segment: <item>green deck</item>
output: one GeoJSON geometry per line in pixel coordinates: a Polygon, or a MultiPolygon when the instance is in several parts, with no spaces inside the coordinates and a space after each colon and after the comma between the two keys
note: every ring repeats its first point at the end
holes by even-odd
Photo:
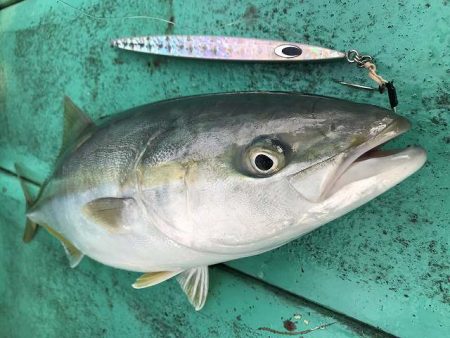
{"type": "MultiPolygon", "coordinates": [[[[107,20],[90,18],[57,1],[36,1],[26,0],[0,10],[0,267],[0,337],[125,337],[215,337],[279,336],[257,328],[264,327],[283,331],[283,320],[294,320],[299,331],[334,322],[333,326],[305,334],[309,337],[399,336],[404,337],[450,337],[450,141],[449,86],[450,8],[447,1],[401,1],[353,2],[316,0],[298,1],[137,1],[127,2],[70,0],[71,4],[93,15],[111,18],[107,20]],[[95,119],[142,104],[168,98],[204,93],[249,90],[280,90],[309,92],[382,105],[387,105],[387,97],[344,88],[332,82],[332,78],[369,83],[363,71],[343,62],[304,64],[256,64],[209,62],[163,58],[115,50],[108,47],[111,39],[124,36],[171,33],[228,35],[290,40],[343,49],[355,48],[374,55],[381,74],[394,79],[400,99],[399,112],[413,122],[413,129],[392,143],[393,147],[420,143],[429,153],[428,161],[422,170],[374,201],[302,238],[272,252],[213,268],[208,303],[200,313],[195,313],[177,286],[171,281],[149,289],[133,290],[130,286],[138,274],[113,269],[85,259],[75,271],[69,268],[59,243],[42,231],[30,245],[21,243],[25,206],[17,179],[12,175],[15,161],[26,168],[26,176],[39,183],[49,174],[60,146],[62,129],[62,97],[68,95],[95,119]],[[175,26],[147,19],[116,19],[137,14],[175,20],[175,26]]],[[[10,2],[0,0],[0,7],[10,2]]]]}

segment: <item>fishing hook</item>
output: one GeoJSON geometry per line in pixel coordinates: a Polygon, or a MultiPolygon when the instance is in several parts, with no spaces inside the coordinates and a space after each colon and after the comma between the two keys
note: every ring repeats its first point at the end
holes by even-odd
{"type": "Polygon", "coordinates": [[[369,72],[369,77],[378,84],[378,88],[376,88],[359,84],[351,83],[335,79],[333,80],[340,84],[356,89],[360,89],[368,91],[378,91],[383,94],[386,89],[387,91],[391,108],[395,111],[398,104],[398,100],[395,88],[392,81],[388,81],[386,80],[376,72],[376,67],[374,63],[373,57],[369,55],[361,55],[358,51],[353,49],[346,52],[346,58],[349,63],[354,63],[360,68],[366,68],[369,72]]]}

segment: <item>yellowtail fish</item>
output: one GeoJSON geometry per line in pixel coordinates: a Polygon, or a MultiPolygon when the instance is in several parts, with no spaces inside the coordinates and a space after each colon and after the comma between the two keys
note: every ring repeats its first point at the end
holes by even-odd
{"type": "Polygon", "coordinates": [[[410,126],[407,120],[386,109],[332,98],[294,93],[250,92],[198,96],[169,100],[137,107],[96,125],[67,98],[65,104],[66,125],[63,150],[53,173],[43,186],[37,199],[29,202],[25,240],[31,240],[37,224],[43,226],[63,244],[72,267],[76,266],[85,255],[101,263],[117,268],[145,273],[132,285],[136,288],[148,287],[175,277],[197,311],[205,304],[208,291],[208,266],[261,253],[279,247],[360,206],[394,186],[419,169],[426,160],[425,151],[417,146],[390,152],[373,149],[408,130],[410,126]]]}

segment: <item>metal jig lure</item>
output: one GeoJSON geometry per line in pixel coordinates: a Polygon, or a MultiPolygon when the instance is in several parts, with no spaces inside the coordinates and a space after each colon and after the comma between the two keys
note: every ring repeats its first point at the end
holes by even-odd
{"type": "Polygon", "coordinates": [[[289,42],[248,38],[212,36],[169,35],[147,36],[123,38],[112,40],[111,46],[132,51],[166,56],[228,61],[269,62],[293,62],[316,61],[339,59],[345,59],[350,63],[354,63],[359,67],[368,69],[369,77],[378,84],[378,88],[371,87],[335,80],[339,83],[354,88],[368,90],[377,90],[381,93],[387,90],[391,107],[394,111],[398,103],[396,91],[392,81],[387,81],[376,72],[376,67],[371,56],[361,54],[355,50],[344,52],[311,45],[289,42]]]}
{"type": "Polygon", "coordinates": [[[302,44],[279,41],[233,37],[211,36],[166,35],[164,36],[149,36],[125,38],[117,39],[112,41],[112,46],[133,51],[167,56],[216,60],[235,61],[308,61],[337,59],[346,57],[345,53],[321,47],[302,44]]]}

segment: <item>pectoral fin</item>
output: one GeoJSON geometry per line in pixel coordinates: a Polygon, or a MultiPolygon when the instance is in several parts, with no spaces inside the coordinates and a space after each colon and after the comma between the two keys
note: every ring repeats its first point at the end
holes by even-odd
{"type": "Polygon", "coordinates": [[[202,309],[206,301],[207,296],[209,287],[209,279],[208,266],[203,266],[201,267],[193,268],[185,271],[177,276],[177,280],[188,298],[190,303],[194,306],[195,310],[198,311],[202,309]]]}
{"type": "Polygon", "coordinates": [[[110,232],[116,232],[124,230],[124,225],[127,224],[127,218],[136,206],[135,200],[131,198],[112,198],[109,197],[105,198],[100,198],[89,202],[84,205],[82,209],[83,215],[95,223],[100,225],[110,232]]]}
{"type": "Polygon", "coordinates": [[[144,274],[136,280],[134,284],[132,286],[136,289],[150,287],[165,281],[175,276],[181,272],[182,271],[163,271],[159,272],[152,272],[144,274]]]}
{"type": "Polygon", "coordinates": [[[71,268],[75,268],[80,262],[84,256],[81,251],[76,248],[75,245],[64,237],[58,232],[50,227],[46,225],[44,225],[44,227],[48,232],[59,240],[63,246],[69,262],[71,268]]]}

